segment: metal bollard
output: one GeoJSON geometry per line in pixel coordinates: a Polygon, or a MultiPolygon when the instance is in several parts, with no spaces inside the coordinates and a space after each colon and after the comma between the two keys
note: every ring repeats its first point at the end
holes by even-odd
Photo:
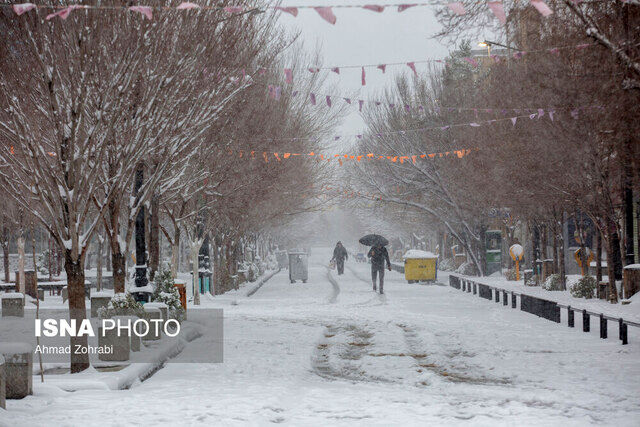
{"type": "Polygon", "coordinates": [[[500,300],[500,294],[499,289],[495,288],[497,289],[494,289],[495,297],[495,301],[497,304],[500,300]]]}
{"type": "Polygon", "coordinates": [[[507,292],[506,290],[503,290],[502,296],[503,300],[503,305],[506,306],[508,305],[507,292]]]}
{"type": "Polygon", "coordinates": [[[473,283],[473,294],[476,295],[477,293],[477,288],[475,283],[473,283]]]}
{"type": "Polygon", "coordinates": [[[464,293],[466,285],[466,281],[463,280],[462,283],[461,289],[464,293]]]}
{"type": "Polygon", "coordinates": [[[470,282],[467,287],[467,292],[470,293],[471,293],[471,290],[472,282],[470,282]]]}
{"type": "Polygon", "coordinates": [[[623,322],[621,323],[620,332],[622,343],[622,345],[626,345],[628,344],[627,333],[627,324],[623,322]]]}
{"type": "Polygon", "coordinates": [[[600,338],[603,339],[607,339],[608,334],[607,333],[607,320],[601,312],[600,317],[600,338]]]}
{"type": "Polygon", "coordinates": [[[619,318],[619,322],[618,320],[619,326],[619,339],[621,340],[623,339],[622,335],[623,323],[623,318],[619,318]]]}
{"type": "Polygon", "coordinates": [[[568,327],[574,328],[573,327],[575,326],[574,311],[570,306],[567,307],[568,313],[568,327]]]}
{"type": "Polygon", "coordinates": [[[512,298],[511,300],[512,304],[511,305],[513,309],[517,308],[517,304],[516,295],[513,291],[511,294],[512,298]]]}
{"type": "Polygon", "coordinates": [[[586,309],[583,309],[583,332],[590,332],[590,317],[586,309]]]}

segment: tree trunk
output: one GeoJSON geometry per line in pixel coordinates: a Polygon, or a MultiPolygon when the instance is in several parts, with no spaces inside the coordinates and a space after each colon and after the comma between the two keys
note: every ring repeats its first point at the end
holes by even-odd
{"type": "MultiPolygon", "coordinates": [[[[84,285],[85,281],[84,268],[84,259],[73,261],[70,250],[65,250],[65,262],[64,266],[67,275],[69,311],[70,319],[75,320],[78,327],[86,317],[85,293],[85,289],[84,285]]],[[[77,337],[70,337],[71,352],[70,357],[71,373],[77,373],[89,368],[89,355],[75,352],[78,346],[87,350],[88,342],[88,337],[84,335],[77,337]]]]}
{"type": "Polygon", "coordinates": [[[97,259],[96,267],[97,271],[97,282],[96,286],[98,292],[102,291],[102,263],[103,251],[104,237],[101,235],[98,236],[97,259]]]}
{"type": "Polygon", "coordinates": [[[602,238],[600,230],[596,230],[596,268],[596,277],[598,284],[602,281],[602,238]]]}
{"type": "Polygon", "coordinates": [[[116,293],[125,293],[126,263],[125,256],[121,251],[112,249],[111,258],[112,262],[113,272],[112,271],[114,291],[116,293]]]}
{"type": "Polygon", "coordinates": [[[17,241],[17,246],[19,258],[18,263],[19,278],[17,278],[16,283],[16,287],[17,291],[24,294],[25,292],[25,240],[21,232],[21,234],[17,241]]]}
{"type": "Polygon", "coordinates": [[[171,269],[173,278],[177,278],[178,269],[179,263],[179,259],[180,241],[181,235],[180,228],[176,227],[174,230],[174,238],[172,246],[171,269]]]}
{"type": "Polygon", "coordinates": [[[2,243],[3,255],[3,262],[5,277],[5,282],[9,284],[10,278],[10,273],[9,268],[10,270],[9,259],[9,229],[5,224],[3,227],[2,243]]]}
{"type": "Polygon", "coordinates": [[[194,242],[190,242],[190,253],[192,261],[193,287],[193,305],[200,305],[200,297],[199,274],[199,251],[202,243],[194,242]]]}
{"type": "Polygon", "coordinates": [[[619,248],[619,239],[615,222],[611,219],[607,219],[607,229],[608,233],[607,244],[607,264],[609,288],[609,299],[611,303],[618,303],[618,297],[616,285],[616,264],[621,262],[619,248]],[[616,253],[617,255],[617,261],[616,258],[616,253]]]}
{"type": "Polygon", "coordinates": [[[150,214],[149,237],[149,266],[150,270],[149,275],[151,282],[159,268],[160,252],[160,229],[159,218],[160,208],[159,204],[160,198],[158,194],[154,194],[151,200],[149,216],[150,214]]]}

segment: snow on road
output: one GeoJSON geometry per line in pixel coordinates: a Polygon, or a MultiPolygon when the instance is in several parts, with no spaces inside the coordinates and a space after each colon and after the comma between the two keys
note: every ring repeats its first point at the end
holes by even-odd
{"type": "MultiPolygon", "coordinates": [[[[344,276],[325,268],[331,250],[313,250],[308,283],[289,284],[287,271],[280,272],[249,298],[239,291],[204,300],[204,306],[225,308],[225,362],[221,364],[169,364],[147,381],[125,391],[92,391],[54,394],[38,387],[38,394],[21,401],[8,401],[8,411],[0,415],[0,422],[12,425],[200,425],[266,425],[278,422],[291,425],[427,425],[431,424],[516,425],[637,425],[640,418],[640,344],[633,342],[623,348],[616,339],[600,340],[593,334],[587,334],[439,285],[408,285],[400,273],[386,272],[385,297],[372,293],[368,264],[347,263],[344,276]]],[[[194,352],[211,351],[206,336],[192,342],[177,359],[194,352]]]]}

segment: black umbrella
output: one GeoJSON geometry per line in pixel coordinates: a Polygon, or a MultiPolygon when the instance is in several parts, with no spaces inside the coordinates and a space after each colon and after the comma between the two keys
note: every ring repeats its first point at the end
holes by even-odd
{"type": "Polygon", "coordinates": [[[369,246],[375,246],[379,244],[383,246],[389,245],[389,241],[384,237],[376,234],[369,234],[359,239],[359,242],[364,245],[369,246]]]}

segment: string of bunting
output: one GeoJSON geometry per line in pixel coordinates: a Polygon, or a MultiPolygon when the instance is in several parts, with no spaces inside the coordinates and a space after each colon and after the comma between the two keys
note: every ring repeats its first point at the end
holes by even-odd
{"type": "Polygon", "coordinates": [[[288,159],[299,158],[313,158],[318,161],[328,161],[337,160],[341,167],[346,162],[350,160],[360,162],[363,160],[371,161],[376,160],[387,160],[393,163],[398,163],[403,164],[410,161],[415,165],[419,159],[431,159],[449,157],[461,158],[469,154],[473,150],[469,149],[452,150],[444,152],[416,154],[414,155],[379,155],[372,153],[357,155],[342,154],[328,155],[312,152],[307,153],[277,152],[234,150],[228,149],[228,155],[238,155],[239,158],[262,159],[265,163],[269,163],[270,159],[277,162],[281,162],[288,159]]]}
{"type": "MultiPolygon", "coordinates": [[[[425,60],[417,60],[406,62],[386,63],[359,65],[333,66],[327,67],[307,67],[307,71],[311,73],[316,73],[327,70],[339,75],[342,69],[361,68],[360,78],[362,86],[366,86],[367,68],[374,68],[379,70],[384,74],[386,71],[387,67],[398,66],[408,67],[415,76],[419,75],[416,66],[417,64],[435,63],[442,64],[445,66],[450,66],[452,62],[445,59],[429,59],[425,60]]],[[[580,50],[597,45],[594,43],[584,43],[575,45],[534,50],[517,50],[512,55],[513,59],[522,59],[526,55],[536,53],[547,53],[559,56],[562,50],[580,50]]],[[[486,57],[474,57],[472,56],[460,58],[474,68],[478,68],[482,61],[491,60],[494,64],[506,60],[504,55],[493,54],[486,57]]],[[[288,84],[292,84],[294,76],[292,68],[283,68],[285,80],[288,84]]],[[[260,69],[259,73],[265,74],[266,69],[260,69]]]]}
{"type": "MultiPolygon", "coordinates": [[[[539,108],[536,112],[504,118],[493,119],[471,122],[452,124],[411,129],[397,130],[385,132],[380,132],[370,135],[380,138],[387,136],[405,136],[409,134],[415,134],[423,132],[436,131],[444,132],[454,128],[461,128],[468,127],[475,128],[492,125],[496,123],[510,121],[514,127],[519,119],[539,120],[544,117],[548,117],[551,121],[555,121],[557,113],[555,109],[544,110],[539,108]]],[[[262,142],[291,141],[303,141],[318,142],[307,138],[300,138],[292,137],[290,138],[274,138],[254,139],[251,141],[262,142]]],[[[573,109],[569,112],[573,119],[578,119],[582,111],[588,109],[590,110],[595,109],[603,110],[604,106],[596,106],[592,107],[581,107],[573,109]]],[[[334,135],[333,141],[350,138],[354,138],[358,140],[364,140],[365,134],[352,134],[348,135],[334,135]]]]}
{"type": "MultiPolygon", "coordinates": [[[[0,5],[4,7],[11,6],[17,15],[21,15],[33,9],[60,9],[46,16],[46,20],[58,17],[63,20],[67,19],[73,10],[79,9],[100,10],[127,10],[142,14],[146,19],[153,20],[153,10],[181,10],[224,11],[231,14],[245,13],[251,10],[243,6],[228,6],[224,7],[210,6],[201,6],[192,2],[182,2],[177,7],[136,5],[123,7],[117,6],[95,5],[72,5],[68,6],[56,5],[37,5],[33,3],[5,4],[0,5]]],[[[376,13],[382,13],[388,8],[395,8],[399,14],[411,8],[431,6],[446,6],[452,15],[466,15],[466,10],[462,2],[441,3],[437,2],[421,2],[419,3],[407,3],[379,5],[370,4],[352,5],[344,4],[340,5],[322,6],[303,5],[299,6],[268,6],[261,10],[255,9],[261,11],[268,9],[274,9],[288,14],[297,18],[300,9],[314,9],[322,19],[335,26],[337,18],[332,10],[345,8],[354,9],[361,9],[376,13]]],[[[506,24],[506,15],[501,1],[488,1],[487,5],[489,9],[502,24],[506,24]]],[[[553,12],[543,0],[529,0],[530,4],[544,17],[550,16],[553,12]]]]}
{"type": "MultiPolygon", "coordinates": [[[[321,94],[310,92],[308,102],[312,105],[325,105],[331,108],[336,100],[342,100],[350,107],[357,107],[361,113],[364,106],[375,107],[388,107],[392,109],[399,108],[408,113],[415,112],[424,112],[428,110],[421,104],[413,103],[409,104],[376,100],[365,100],[346,97],[342,95],[321,94]]],[[[538,113],[542,111],[571,110],[579,111],[594,108],[600,108],[600,106],[560,107],[523,107],[519,108],[505,107],[465,107],[443,106],[437,106],[433,108],[438,113],[443,111],[454,112],[461,112],[465,111],[474,112],[477,119],[479,113],[500,113],[505,115],[511,112],[518,114],[525,112],[532,113],[538,113]]],[[[271,98],[277,101],[281,101],[283,94],[283,88],[275,85],[268,85],[267,90],[267,95],[271,98]]],[[[293,91],[289,94],[293,99],[299,95],[299,91],[293,91]]]]}

